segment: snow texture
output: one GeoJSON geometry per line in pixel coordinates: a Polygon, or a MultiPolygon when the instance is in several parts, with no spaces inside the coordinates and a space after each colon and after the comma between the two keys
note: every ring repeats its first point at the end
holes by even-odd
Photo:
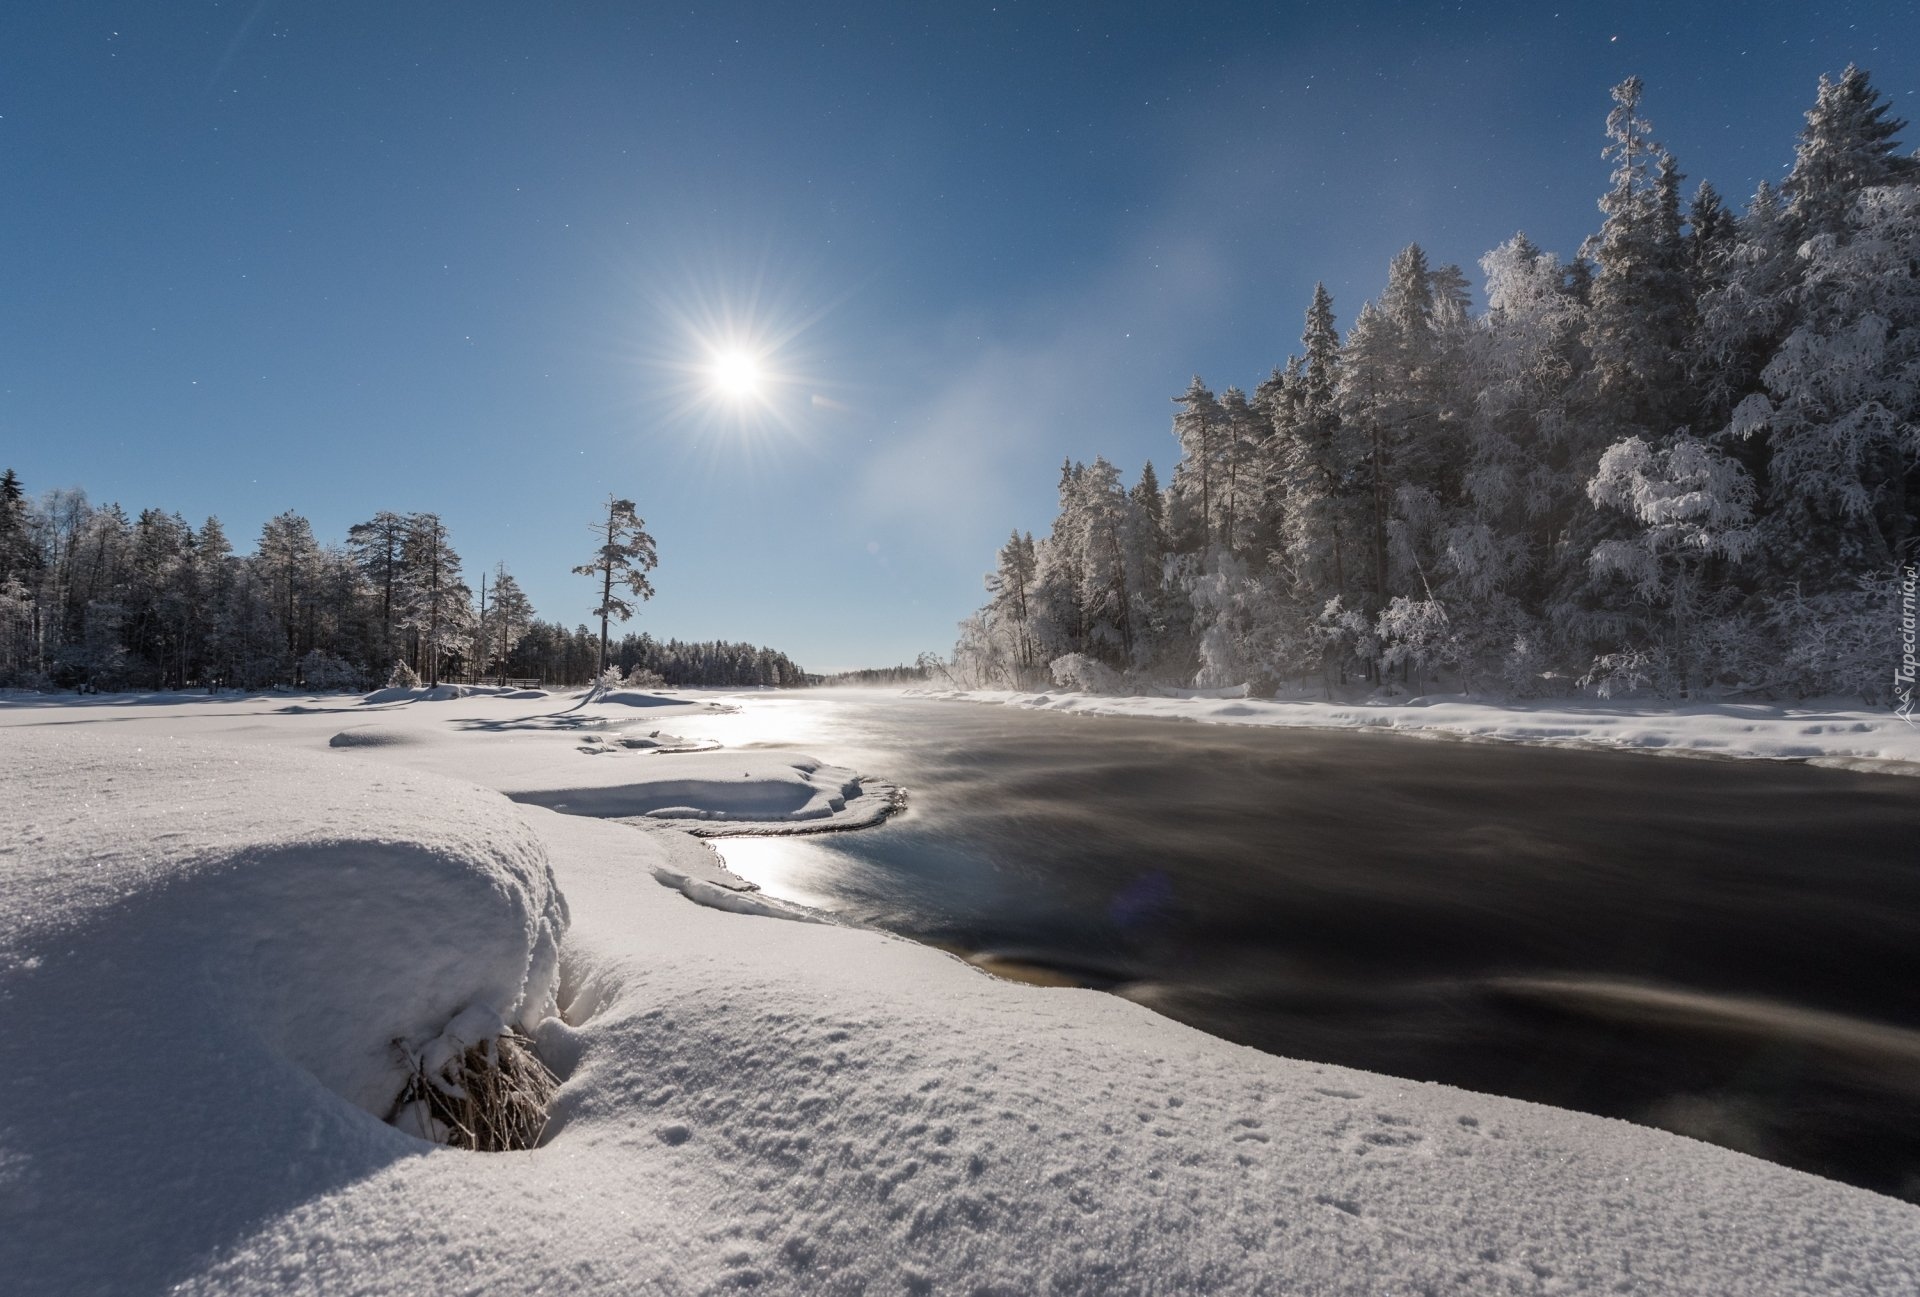
{"type": "Polygon", "coordinates": [[[330,748],[366,711],[332,701],[0,706],[0,775],[13,810],[0,826],[0,1190],[0,1269],[11,1291],[237,1293],[1257,1293],[1896,1293],[1920,1290],[1920,1208],[1651,1129],[1448,1088],[1273,1057],[1209,1037],[1109,994],[1002,982],[942,952],[843,924],[769,921],[702,843],[670,824],[562,814],[475,788],[561,762],[584,774],[614,763],[632,788],[661,757],[589,758],[545,702],[470,697],[456,707],[397,707],[380,722],[413,730],[413,742],[330,748]],[[473,1154],[427,1145],[379,1121],[390,1037],[446,1044],[517,1018],[564,1080],[545,1142],[533,1153],[473,1154]],[[569,912],[551,1001],[552,942],[569,912]],[[423,771],[467,766],[465,786],[423,771]]]}

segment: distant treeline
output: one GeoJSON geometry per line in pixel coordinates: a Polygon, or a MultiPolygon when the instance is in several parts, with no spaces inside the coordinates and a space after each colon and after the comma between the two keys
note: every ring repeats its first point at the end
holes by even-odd
{"type": "MultiPolygon", "coordinates": [[[[638,668],[656,673],[670,686],[800,687],[814,680],[782,652],[749,644],[716,641],[687,643],[678,640],[658,641],[648,634],[629,635],[609,646],[609,661],[626,673],[638,668]]],[[[527,671],[557,683],[579,683],[592,676],[597,642],[583,625],[568,634],[564,662],[584,661],[585,676],[565,675],[558,664],[546,672],[527,671]],[[585,658],[578,657],[584,644],[585,658]]],[[[536,639],[536,631],[530,631],[521,646],[523,650],[536,639]]],[[[536,623],[538,628],[557,632],[559,628],[536,623]]]]}
{"type": "Polygon", "coordinates": [[[923,683],[929,679],[929,667],[923,663],[839,672],[825,676],[820,682],[826,685],[878,686],[923,683]]]}
{"type": "MultiPolygon", "coordinates": [[[[400,664],[423,678],[537,677],[554,686],[585,684],[598,672],[598,634],[541,620],[503,563],[470,584],[437,514],[382,512],[350,529],[344,544],[321,544],[307,519],[290,510],[266,522],[252,555],[236,555],[217,517],[194,527],[179,515],[150,508],[131,518],[119,505],[93,506],[81,490],[54,489],[34,499],[10,468],[0,475],[0,687],[129,689],[198,687],[352,689],[384,684],[400,664]]],[[[782,653],[748,644],[659,642],[646,634],[620,639],[611,658],[624,669],[649,668],[673,685],[792,686],[807,682],[804,671],[782,653]]]]}

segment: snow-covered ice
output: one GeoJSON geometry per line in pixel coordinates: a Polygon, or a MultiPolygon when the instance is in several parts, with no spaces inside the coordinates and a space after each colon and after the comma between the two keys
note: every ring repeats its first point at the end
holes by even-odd
{"type": "MultiPolygon", "coordinates": [[[[825,785],[786,753],[586,754],[578,739],[636,724],[621,706],[473,695],[424,705],[276,699],[0,703],[0,871],[0,1271],[10,1292],[51,1292],[1088,1293],[1902,1293],[1920,1290],[1920,1208],[1647,1128],[1437,1086],[1278,1058],[1216,1040],[1112,995],[1001,982],[942,952],[818,918],[744,890],[678,822],[561,813],[519,795],[571,786],[630,809],[652,776],[684,782],[676,761],[742,762],[743,782],[825,785]],[[379,1120],[397,1085],[392,1044],[471,1034],[477,1021],[521,1020],[565,1080],[545,1142],[533,1153],[475,1154],[427,1145],[379,1120]],[[390,740],[333,745],[361,725],[390,740]]],[[[651,726],[707,705],[696,694],[648,711],[651,726]]]]}
{"type": "Polygon", "coordinates": [[[1843,699],[1810,700],[1795,704],[1719,702],[1680,704],[1555,700],[1499,703],[1457,695],[1438,695],[1399,701],[1338,702],[1252,699],[1240,690],[1169,691],[1153,696],[1100,695],[1068,690],[1044,691],[909,689],[905,693],[936,699],[995,704],[1076,714],[1180,719],[1216,724],[1372,729],[1413,735],[1608,748],[1681,755],[1790,759],[1898,773],[1920,773],[1920,727],[1883,708],[1867,708],[1843,699]]]}

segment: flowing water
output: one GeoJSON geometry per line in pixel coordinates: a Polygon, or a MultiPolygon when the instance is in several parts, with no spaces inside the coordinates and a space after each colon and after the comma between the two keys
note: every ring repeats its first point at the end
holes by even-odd
{"type": "Polygon", "coordinates": [[[866,832],[717,842],[730,867],[773,893],[970,955],[991,968],[1112,990],[1206,1031],[1277,1054],[1363,1067],[1650,1123],[1875,1189],[1920,1201],[1920,781],[1777,762],[1733,762],[1327,731],[1237,728],[1048,713],[848,692],[776,696],[691,727],[730,746],[787,746],[898,781],[911,791],[908,812],[866,832]]]}

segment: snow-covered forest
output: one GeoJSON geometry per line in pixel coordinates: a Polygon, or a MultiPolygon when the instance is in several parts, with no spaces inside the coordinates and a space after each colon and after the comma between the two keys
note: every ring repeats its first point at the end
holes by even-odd
{"type": "MultiPolygon", "coordinates": [[[[33,498],[10,468],[0,475],[0,687],[181,688],[192,686],[366,688],[410,672],[425,680],[506,675],[566,686],[592,680],[600,663],[597,632],[541,620],[505,563],[468,578],[443,521],[436,514],[380,512],[351,528],[343,545],[321,544],[307,519],[289,510],[264,524],[252,555],[237,555],[217,517],[195,528],[178,515],[150,507],[131,519],[119,505],[93,506],[80,490],[54,489],[33,498]]],[[[667,641],[631,634],[609,645],[609,664],[652,671],[671,685],[790,686],[806,683],[805,673],[783,653],[749,644],[667,641]]]]}
{"type": "Polygon", "coordinates": [[[952,671],[964,685],[1057,683],[1105,691],[1152,683],[1318,689],[1350,684],[1511,694],[1743,691],[1772,696],[1888,695],[1896,653],[1896,581],[1916,538],[1920,492],[1920,162],[1899,152],[1901,123],[1862,70],[1822,80],[1789,172],[1734,211],[1707,182],[1685,197],[1680,163],[1655,140],[1637,77],[1614,88],[1603,156],[1613,164],[1599,230],[1568,260],[1518,234],[1480,260],[1486,309],[1472,313],[1468,276],[1411,245],[1393,259],[1381,298],[1360,306],[1342,337],[1331,297],[1318,287],[1307,310],[1302,350],[1253,389],[1216,392],[1198,377],[1174,401],[1179,460],[1164,488],[1149,462],[1131,487],[1105,458],[1064,465],[1050,534],[1014,533],[999,554],[987,605],[963,625],[952,671]]]}

